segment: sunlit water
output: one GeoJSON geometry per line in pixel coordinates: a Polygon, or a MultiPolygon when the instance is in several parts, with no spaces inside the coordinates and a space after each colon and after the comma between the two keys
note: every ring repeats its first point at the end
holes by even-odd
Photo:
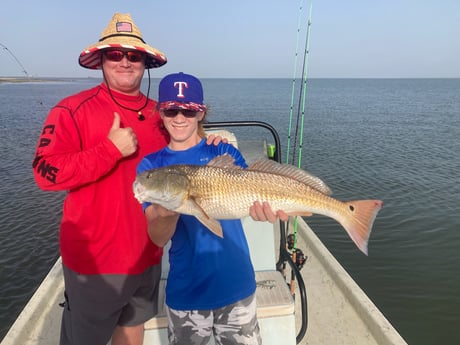
{"type": "MultiPolygon", "coordinates": [[[[369,257],[359,252],[340,226],[329,218],[314,216],[306,219],[333,254],[410,344],[459,344],[460,340],[457,330],[460,317],[460,108],[460,79],[408,79],[353,80],[315,79],[308,82],[301,164],[303,168],[322,178],[332,189],[337,199],[379,198],[385,203],[375,222],[369,245],[369,257]]],[[[62,97],[96,84],[98,80],[89,79],[50,83],[0,84],[0,170],[1,176],[0,241],[0,340],[4,335],[46,274],[58,255],[58,229],[63,193],[42,192],[35,186],[31,172],[31,164],[37,139],[48,110],[62,97]]],[[[205,79],[206,102],[211,106],[210,120],[263,120],[278,128],[282,140],[284,161],[286,156],[292,80],[272,79],[205,79]]],[[[290,151],[299,153],[299,142],[291,131],[290,151]]],[[[155,99],[158,80],[153,79],[151,94],[155,99]]],[[[248,137],[255,134],[237,129],[237,135],[248,137]]]]}

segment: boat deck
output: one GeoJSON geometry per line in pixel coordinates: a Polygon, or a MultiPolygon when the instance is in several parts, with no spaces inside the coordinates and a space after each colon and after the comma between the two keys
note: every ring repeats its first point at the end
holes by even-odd
{"type": "MultiPolygon", "coordinates": [[[[308,326],[305,337],[299,344],[318,345],[326,344],[331,345],[338,344],[343,345],[352,344],[369,345],[373,344],[390,345],[407,344],[389,322],[327,250],[306,223],[300,219],[298,229],[298,247],[302,248],[308,259],[301,272],[307,288],[308,308],[308,326]]],[[[1,343],[1,345],[58,345],[61,314],[61,309],[59,305],[63,300],[63,283],[61,263],[59,259],[25,308],[1,343]]],[[[295,303],[297,330],[300,326],[299,303],[295,303]]]]}
{"type": "MultiPolygon", "coordinates": [[[[402,345],[407,344],[386,318],[326,248],[304,221],[300,219],[298,223],[298,233],[297,244],[308,258],[301,271],[306,288],[308,303],[308,326],[305,337],[299,344],[305,345],[330,344],[352,344],[369,345],[373,344],[386,345],[402,345]]],[[[300,329],[300,318],[296,315],[297,329],[300,329]]],[[[296,303],[296,313],[299,311],[299,303],[296,303]]]]}

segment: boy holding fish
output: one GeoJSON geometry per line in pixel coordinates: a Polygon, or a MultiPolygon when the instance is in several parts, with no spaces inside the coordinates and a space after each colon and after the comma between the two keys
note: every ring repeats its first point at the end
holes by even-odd
{"type": "MultiPolygon", "coordinates": [[[[170,269],[166,286],[166,301],[169,324],[168,331],[170,344],[204,344],[214,335],[216,344],[260,344],[261,340],[256,313],[256,302],[255,298],[256,282],[247,244],[240,219],[219,221],[224,236],[219,236],[212,232],[195,217],[170,211],[162,206],[144,201],[143,206],[147,220],[150,238],[157,245],[163,248],[171,239],[171,248],[169,253],[170,269]]],[[[145,157],[138,166],[137,173],[157,168],[178,164],[205,165],[217,156],[228,154],[234,158],[236,164],[243,168],[247,166],[241,153],[232,145],[222,142],[217,145],[207,145],[201,124],[205,118],[207,109],[203,102],[203,92],[201,82],[193,76],[180,72],[163,77],[159,85],[159,97],[158,106],[164,125],[170,136],[170,141],[167,147],[145,157]]],[[[251,215],[253,219],[275,221],[278,216],[287,219],[284,213],[273,214],[268,204],[261,205],[257,203],[251,207],[251,215]]],[[[179,179],[172,177],[172,183],[177,183],[179,179]]]]}

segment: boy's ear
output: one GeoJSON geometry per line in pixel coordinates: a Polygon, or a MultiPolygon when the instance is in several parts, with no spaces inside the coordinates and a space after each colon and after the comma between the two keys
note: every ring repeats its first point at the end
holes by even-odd
{"type": "Polygon", "coordinates": [[[202,121],[204,119],[205,113],[204,111],[199,111],[197,115],[198,121],[202,121]]]}

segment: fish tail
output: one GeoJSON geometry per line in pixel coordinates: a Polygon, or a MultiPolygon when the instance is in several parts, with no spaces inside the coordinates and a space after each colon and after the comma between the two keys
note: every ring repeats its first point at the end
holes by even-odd
{"type": "Polygon", "coordinates": [[[359,200],[355,201],[344,202],[347,208],[347,215],[341,223],[351,238],[360,250],[366,255],[368,254],[368,242],[374,221],[379,211],[383,206],[383,202],[380,200],[359,200]]]}

